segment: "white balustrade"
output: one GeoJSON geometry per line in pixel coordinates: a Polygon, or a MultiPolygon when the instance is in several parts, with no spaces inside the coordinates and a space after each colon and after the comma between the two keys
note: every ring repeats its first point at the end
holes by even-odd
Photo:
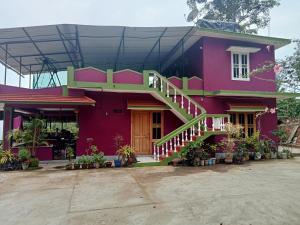
{"type": "Polygon", "coordinates": [[[166,157],[168,157],[168,142],[165,143],[166,147],[166,157]]]}
{"type": "Polygon", "coordinates": [[[201,123],[202,122],[198,121],[198,136],[201,136],[201,123]]]}
{"type": "Polygon", "coordinates": [[[207,119],[205,117],[204,122],[204,130],[207,131],[207,119]]]}
{"type": "Polygon", "coordinates": [[[195,113],[194,111],[195,115],[194,113],[195,117],[197,117],[197,106],[195,104],[195,113]]]}
{"type": "Polygon", "coordinates": [[[169,84],[167,82],[167,97],[169,98],[170,91],[169,88],[169,84]]]}
{"type": "Polygon", "coordinates": [[[164,145],[162,145],[162,150],[161,155],[164,156],[165,154],[164,149],[164,145]]]}
{"type": "Polygon", "coordinates": [[[160,79],[160,88],[161,90],[159,91],[163,92],[163,81],[164,80],[160,79]]]}
{"type": "Polygon", "coordinates": [[[190,114],[191,104],[190,100],[188,100],[188,114],[190,114]]]}

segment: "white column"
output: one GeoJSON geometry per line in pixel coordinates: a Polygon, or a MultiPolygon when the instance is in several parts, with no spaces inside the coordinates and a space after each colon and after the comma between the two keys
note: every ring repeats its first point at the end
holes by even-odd
{"type": "Polygon", "coordinates": [[[184,132],[181,133],[181,138],[182,146],[184,146],[184,140],[185,142],[184,137],[184,132]]]}
{"type": "Polygon", "coordinates": [[[177,146],[180,146],[180,138],[178,134],[177,137],[177,146]]]}
{"type": "Polygon", "coordinates": [[[198,136],[201,136],[201,124],[199,120],[198,123],[198,136]]]}
{"type": "Polygon", "coordinates": [[[156,81],[157,83],[157,76],[155,74],[153,77],[153,87],[156,88],[157,86],[156,81]]]}
{"type": "Polygon", "coordinates": [[[188,134],[186,129],[185,134],[185,141],[188,141],[188,134]]]}
{"type": "Polygon", "coordinates": [[[174,89],[174,103],[176,103],[176,89],[174,89]]]}
{"type": "Polygon", "coordinates": [[[190,107],[191,109],[190,104],[190,98],[188,101],[188,114],[190,114],[190,107]]]}
{"type": "Polygon", "coordinates": [[[195,104],[195,117],[197,117],[197,106],[195,104]]]}
{"type": "Polygon", "coordinates": [[[183,94],[181,94],[181,108],[185,108],[184,107],[183,94]]]}
{"type": "Polygon", "coordinates": [[[192,141],[192,135],[193,137],[192,132],[192,128],[190,128],[190,141],[192,141]]]}
{"type": "Polygon", "coordinates": [[[165,155],[164,148],[164,144],[162,144],[162,150],[161,155],[164,156],[165,155]]]}
{"type": "Polygon", "coordinates": [[[154,143],[153,146],[153,157],[156,161],[156,147],[154,143]]]}
{"type": "Polygon", "coordinates": [[[158,147],[156,148],[157,152],[156,156],[158,161],[159,161],[160,155],[160,147],[158,147]]]}
{"type": "Polygon", "coordinates": [[[173,139],[170,139],[170,151],[173,151],[173,139]]]}
{"type": "Polygon", "coordinates": [[[168,142],[165,143],[166,147],[166,157],[168,157],[168,142]]]}
{"type": "Polygon", "coordinates": [[[206,132],[207,130],[207,119],[205,117],[204,122],[204,126],[206,132]]]}
{"type": "Polygon", "coordinates": [[[174,144],[174,152],[176,152],[177,142],[176,137],[173,138],[174,144]]]}
{"type": "Polygon", "coordinates": [[[161,92],[163,92],[163,80],[161,78],[160,81],[161,92]]]}

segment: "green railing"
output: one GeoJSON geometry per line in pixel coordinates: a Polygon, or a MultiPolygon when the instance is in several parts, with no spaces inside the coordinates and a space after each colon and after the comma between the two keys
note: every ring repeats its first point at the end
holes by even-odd
{"type": "Polygon", "coordinates": [[[155,159],[159,160],[160,156],[163,155],[168,156],[169,151],[174,151],[175,153],[178,146],[184,146],[185,142],[192,141],[194,140],[194,137],[199,137],[203,136],[205,132],[219,133],[225,131],[225,123],[229,121],[229,114],[202,114],[187,122],[173,131],[166,135],[162,138],[154,143],[154,149],[153,153],[155,159]]]}

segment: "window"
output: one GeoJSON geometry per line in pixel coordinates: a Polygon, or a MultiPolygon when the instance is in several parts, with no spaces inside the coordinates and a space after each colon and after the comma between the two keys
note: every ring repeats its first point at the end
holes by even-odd
{"type": "Polygon", "coordinates": [[[249,53],[237,53],[233,52],[231,53],[232,63],[232,79],[235,80],[243,80],[248,81],[250,80],[249,75],[249,53]]]}
{"type": "Polygon", "coordinates": [[[256,126],[255,113],[230,113],[230,122],[233,124],[238,124],[242,126],[243,128],[243,135],[241,136],[245,137],[252,136],[256,131],[256,126]]]}
{"type": "Polygon", "coordinates": [[[162,113],[160,112],[153,112],[152,115],[152,139],[160,139],[162,135],[162,113]]]}

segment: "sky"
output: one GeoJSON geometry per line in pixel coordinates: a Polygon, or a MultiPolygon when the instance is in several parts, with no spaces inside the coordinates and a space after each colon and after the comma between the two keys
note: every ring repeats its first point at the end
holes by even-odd
{"type": "MultiPolygon", "coordinates": [[[[0,28],[5,28],[29,26],[68,23],[75,24],[100,25],[151,26],[176,26],[193,25],[185,21],[185,14],[188,14],[189,10],[185,0],[115,0],[111,1],[103,0],[14,0],[4,1],[1,2],[0,24],[0,28]]],[[[300,0],[281,0],[281,5],[271,10],[271,36],[287,38],[293,39],[300,38],[300,30],[297,23],[300,21],[300,0]]],[[[292,55],[294,45],[289,45],[276,51],[276,58],[283,58],[288,55],[292,55]]],[[[11,70],[9,74],[8,84],[18,85],[18,80],[11,70]]],[[[0,83],[3,83],[3,69],[0,64],[0,83]]],[[[28,79],[22,79],[22,86],[28,87],[28,79]]],[[[264,29],[259,32],[259,34],[268,36],[268,30],[264,29]]]]}

